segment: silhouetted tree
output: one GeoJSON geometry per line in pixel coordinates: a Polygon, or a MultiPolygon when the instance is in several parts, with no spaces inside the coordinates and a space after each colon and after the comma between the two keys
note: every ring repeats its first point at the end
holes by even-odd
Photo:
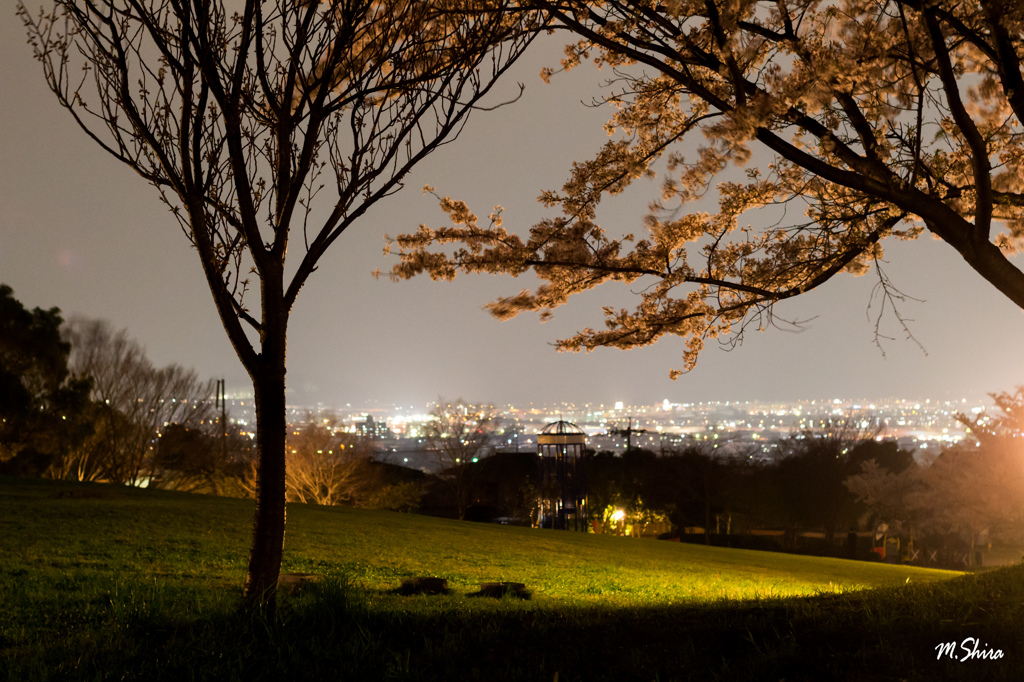
{"type": "Polygon", "coordinates": [[[229,425],[226,435],[217,421],[207,421],[199,425],[170,424],[162,430],[153,459],[152,487],[227,496],[245,496],[245,490],[239,486],[247,462],[252,460],[252,444],[250,438],[241,433],[238,425],[229,425]]]}
{"type": "Polygon", "coordinates": [[[862,428],[852,420],[846,419],[830,423],[821,431],[806,431],[781,443],[782,456],[777,464],[777,472],[792,525],[823,529],[828,543],[833,543],[837,531],[843,531],[855,525],[863,510],[844,482],[858,471],[870,450],[861,448],[859,457],[857,448],[866,441],[874,438],[878,432],[862,428]]]}
{"type": "Polygon", "coordinates": [[[35,13],[19,0],[18,8],[50,89],[90,138],[157,188],[196,252],[226,334],[254,384],[258,473],[254,527],[245,591],[249,598],[275,591],[282,557],[285,523],[285,363],[288,320],[297,295],[329,247],[378,202],[398,192],[412,167],[459,134],[471,110],[482,108],[485,95],[531,41],[540,22],[536,14],[510,11],[500,2],[483,6],[467,0],[260,0],[151,3],[140,0],[53,0],[52,11],[35,13]],[[255,305],[247,294],[258,287],[255,305]],[[312,212],[319,200],[327,211],[312,212]]]}
{"type": "Polygon", "coordinates": [[[61,316],[58,308],[27,310],[14,296],[10,286],[0,285],[0,466],[10,473],[41,475],[84,440],[93,429],[87,419],[90,382],[87,377],[72,374],[68,368],[69,344],[60,337],[61,316]]]}
{"type": "MultiPolygon", "coordinates": [[[[704,529],[705,543],[710,544],[709,534],[714,526],[714,515],[724,510],[724,483],[726,463],[714,457],[708,452],[696,447],[691,447],[662,459],[659,474],[656,479],[660,487],[671,486],[675,498],[673,520],[681,529],[685,526],[698,526],[704,529]]],[[[654,500],[662,497],[656,494],[654,500]]]]}
{"type": "Polygon", "coordinates": [[[214,435],[211,430],[197,426],[191,427],[175,422],[162,430],[154,456],[153,467],[153,484],[161,488],[189,491],[203,491],[219,493],[219,482],[224,476],[225,465],[224,456],[225,451],[220,440],[220,434],[214,435]]]}
{"type": "Polygon", "coordinates": [[[600,513],[617,498],[632,499],[640,494],[638,481],[629,471],[625,461],[609,450],[586,453],[587,493],[589,508],[596,513],[600,513]]]}
{"type": "Polygon", "coordinates": [[[468,500],[470,505],[481,505],[494,510],[495,514],[524,523],[533,518],[539,495],[537,456],[535,452],[523,451],[519,452],[498,452],[468,465],[468,500]]]}

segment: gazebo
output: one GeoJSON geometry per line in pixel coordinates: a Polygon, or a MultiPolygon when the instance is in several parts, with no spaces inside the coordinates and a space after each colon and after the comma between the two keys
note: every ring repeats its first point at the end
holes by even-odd
{"type": "Polygon", "coordinates": [[[584,449],[586,441],[586,434],[574,424],[562,420],[546,425],[538,436],[538,453],[540,481],[539,524],[542,528],[587,531],[588,517],[584,449]]]}

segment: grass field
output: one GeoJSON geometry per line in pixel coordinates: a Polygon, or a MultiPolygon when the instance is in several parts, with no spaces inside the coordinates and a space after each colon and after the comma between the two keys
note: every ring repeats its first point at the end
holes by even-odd
{"type": "Polygon", "coordinates": [[[385,512],[290,505],[284,571],[325,574],[326,582],[302,595],[285,599],[272,621],[246,609],[240,600],[252,507],[247,501],[102,486],[0,479],[0,679],[290,679],[557,680],[639,679],[1012,679],[1023,663],[1024,569],[1013,567],[973,577],[917,568],[460,522],[385,512]],[[978,637],[982,649],[1002,650],[1001,660],[937,661],[936,645],[978,637]],[[444,576],[453,590],[445,596],[400,596],[394,592],[403,577],[444,576]],[[492,600],[470,596],[484,580],[525,582],[533,598],[492,600]]]}

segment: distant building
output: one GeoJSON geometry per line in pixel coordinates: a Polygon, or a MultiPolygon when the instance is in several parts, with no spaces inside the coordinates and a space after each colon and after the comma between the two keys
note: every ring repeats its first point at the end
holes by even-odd
{"type": "Polygon", "coordinates": [[[381,422],[375,421],[371,415],[367,415],[365,421],[356,423],[355,428],[357,435],[375,440],[379,440],[393,437],[387,426],[386,422],[381,422]]]}

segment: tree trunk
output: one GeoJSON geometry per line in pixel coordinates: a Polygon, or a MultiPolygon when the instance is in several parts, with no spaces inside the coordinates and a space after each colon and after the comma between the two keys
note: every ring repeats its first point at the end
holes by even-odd
{"type": "Polygon", "coordinates": [[[245,595],[250,598],[263,596],[276,588],[282,556],[285,527],[285,448],[286,434],[284,385],[284,365],[276,367],[266,367],[254,382],[257,429],[257,459],[256,500],[252,543],[245,585],[245,595]]]}
{"type": "Polygon", "coordinates": [[[282,559],[285,529],[286,457],[285,352],[286,340],[287,313],[284,309],[283,299],[276,290],[268,292],[268,282],[264,279],[264,327],[261,335],[262,347],[257,366],[251,374],[253,379],[257,430],[257,457],[256,500],[252,542],[245,586],[245,597],[252,599],[264,598],[273,605],[282,559]]]}

